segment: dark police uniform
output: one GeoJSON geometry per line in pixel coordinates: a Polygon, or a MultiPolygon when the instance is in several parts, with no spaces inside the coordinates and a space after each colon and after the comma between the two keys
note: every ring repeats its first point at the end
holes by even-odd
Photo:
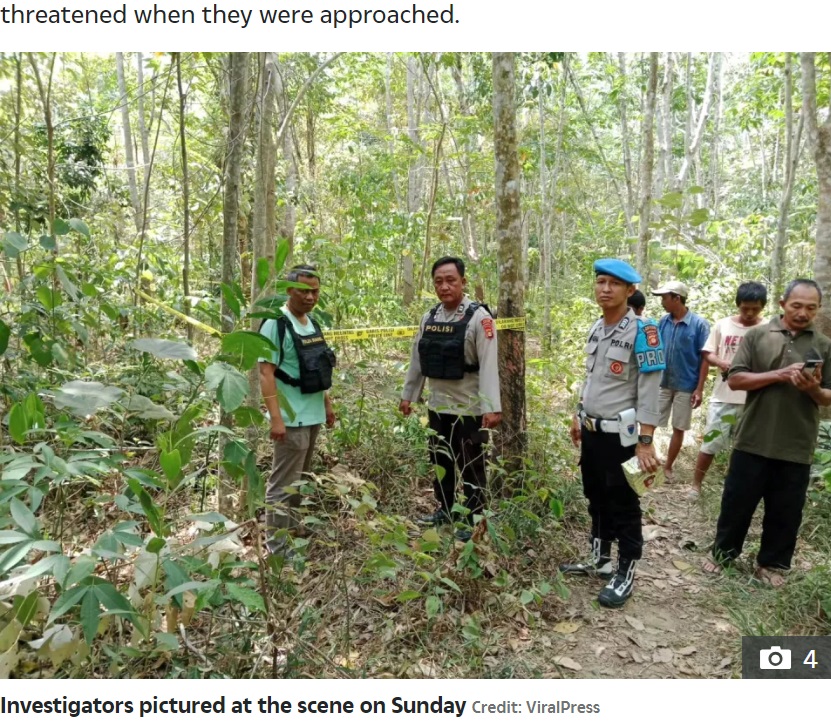
{"type": "MultiPolygon", "coordinates": [[[[657,425],[659,418],[658,401],[661,375],[664,365],[662,344],[654,321],[639,319],[630,307],[625,316],[614,325],[606,328],[602,317],[592,326],[586,346],[586,379],[581,389],[578,415],[581,425],[581,452],[580,461],[584,493],[588,501],[591,520],[592,555],[589,563],[561,564],[561,572],[598,576],[612,580],[598,598],[603,605],[620,606],[632,592],[635,563],[642,555],[641,511],[638,496],[628,483],[620,464],[633,457],[638,439],[637,424],[657,425]],[[616,539],[619,544],[619,562],[616,575],[612,570],[611,545],[616,539]]],[[[606,259],[597,261],[594,266],[596,274],[608,274],[629,283],[640,282],[641,278],[632,267],[622,261],[606,259]]]]}
{"type": "Polygon", "coordinates": [[[460,305],[449,313],[440,303],[423,316],[412,350],[410,364],[405,380],[402,400],[413,402],[419,400],[426,381],[429,377],[428,411],[430,427],[435,433],[430,439],[431,461],[440,470],[434,482],[435,496],[441,507],[432,517],[437,523],[450,518],[456,492],[456,465],[461,471],[469,520],[483,509],[486,483],[484,444],[487,440],[487,431],[482,428],[482,415],[501,412],[496,330],[494,319],[485,307],[464,296],[460,305]]]}

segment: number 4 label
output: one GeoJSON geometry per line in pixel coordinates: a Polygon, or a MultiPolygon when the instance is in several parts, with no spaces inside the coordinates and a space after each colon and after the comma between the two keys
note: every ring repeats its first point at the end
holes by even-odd
{"type": "Polygon", "coordinates": [[[812,648],[808,653],[803,662],[804,665],[809,665],[812,669],[817,667],[819,665],[816,659],[816,652],[812,648]]]}

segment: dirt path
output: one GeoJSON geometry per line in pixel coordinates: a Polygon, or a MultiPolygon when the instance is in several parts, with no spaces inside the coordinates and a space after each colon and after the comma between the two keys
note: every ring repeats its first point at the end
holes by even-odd
{"type": "Polygon", "coordinates": [[[644,502],[644,557],[637,570],[635,592],[622,611],[600,608],[595,600],[603,582],[597,579],[569,578],[567,584],[572,593],[567,605],[573,616],[553,624],[551,636],[544,640],[565,676],[626,678],[635,677],[728,677],[739,671],[740,632],[730,623],[727,610],[717,608],[709,587],[715,581],[699,570],[705,547],[714,530],[698,505],[686,499],[686,486],[678,482],[655,491],[644,502]]]}

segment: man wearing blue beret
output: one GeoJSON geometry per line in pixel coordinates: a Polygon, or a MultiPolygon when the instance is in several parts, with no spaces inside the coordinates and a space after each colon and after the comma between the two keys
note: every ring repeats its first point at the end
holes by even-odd
{"type": "Polygon", "coordinates": [[[622,607],[633,592],[635,567],[642,554],[641,510],[638,496],[628,483],[621,464],[637,455],[642,470],[655,471],[660,467],[652,444],[654,428],[659,419],[659,393],[661,370],[665,369],[661,339],[655,323],[638,318],[627,303],[641,277],[628,263],[613,258],[595,261],[595,296],[603,316],[591,327],[586,348],[586,377],[571,428],[572,442],[581,448],[581,474],[591,520],[591,558],[586,562],[561,564],[561,573],[594,576],[610,580],[597,597],[601,605],[614,608],[622,607]],[[613,571],[611,549],[613,541],[618,541],[618,565],[613,571]]]}

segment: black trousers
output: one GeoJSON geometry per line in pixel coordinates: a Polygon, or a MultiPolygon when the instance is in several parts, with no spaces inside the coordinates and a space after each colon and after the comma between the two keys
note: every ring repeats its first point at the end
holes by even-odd
{"type": "Polygon", "coordinates": [[[474,514],[481,512],[484,507],[486,482],[484,445],[488,438],[487,431],[481,428],[482,416],[461,416],[439,413],[429,410],[429,427],[436,433],[430,437],[430,453],[431,461],[438,470],[434,483],[434,492],[442,510],[450,514],[455,501],[457,478],[457,465],[461,473],[466,500],[465,505],[470,512],[467,517],[472,522],[474,514]]]}
{"type": "Polygon", "coordinates": [[[639,497],[627,482],[621,464],[632,457],[636,446],[622,447],[618,434],[583,429],[580,460],[584,493],[587,499],[592,525],[592,537],[611,542],[617,540],[619,544],[619,553],[621,558],[632,560],[641,559],[643,540],[639,497]]]}
{"type": "Polygon", "coordinates": [[[771,568],[789,569],[794,552],[810,477],[810,465],[773,459],[734,449],[725,481],[713,552],[714,559],[722,563],[729,563],[740,555],[754,513],[760,501],[764,498],[764,510],[760,551],[757,556],[759,566],[771,568]]]}

